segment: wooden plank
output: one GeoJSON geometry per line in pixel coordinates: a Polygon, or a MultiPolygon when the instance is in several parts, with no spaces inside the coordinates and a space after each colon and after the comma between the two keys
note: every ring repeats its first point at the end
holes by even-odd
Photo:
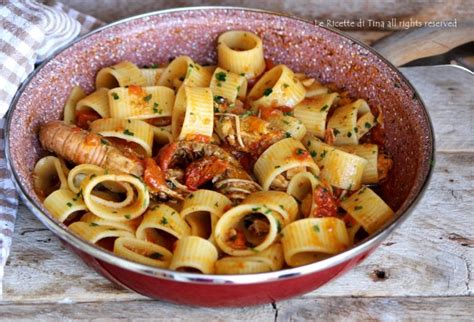
{"type": "Polygon", "coordinates": [[[396,321],[449,321],[453,320],[458,321],[472,321],[473,315],[473,299],[468,297],[446,297],[428,298],[424,297],[404,298],[344,298],[335,297],[331,298],[298,299],[290,301],[276,304],[276,313],[277,317],[276,321],[396,321]]]}
{"type": "Polygon", "coordinates": [[[5,321],[53,321],[100,320],[113,321],[125,319],[128,321],[192,321],[201,322],[216,321],[274,321],[276,311],[273,309],[272,305],[268,305],[240,308],[201,308],[177,305],[163,302],[147,300],[141,301],[114,302],[102,303],[95,302],[83,303],[53,304],[38,304],[30,305],[26,304],[8,305],[0,305],[0,320],[5,321]]]}
{"type": "Polygon", "coordinates": [[[474,75],[469,73],[462,69],[451,66],[432,66],[430,67],[419,67],[401,68],[402,73],[411,81],[421,96],[426,105],[431,117],[434,126],[436,142],[436,148],[440,151],[474,150],[474,93],[471,86],[474,82],[474,75]]]}
{"type": "MultiPolygon", "coordinates": [[[[458,24],[464,21],[470,21],[474,13],[473,7],[469,1],[456,0],[447,2],[443,1],[419,0],[415,2],[402,2],[367,0],[356,0],[351,2],[314,0],[309,2],[305,0],[277,0],[259,1],[237,0],[214,0],[210,1],[194,0],[182,0],[178,2],[159,0],[155,1],[145,0],[138,1],[116,0],[95,1],[91,0],[65,0],[61,2],[108,22],[139,14],[168,8],[205,5],[241,6],[261,9],[303,17],[311,20],[318,19],[322,21],[330,20],[342,21],[347,20],[356,22],[363,18],[365,22],[362,29],[403,29],[404,25],[400,24],[401,21],[409,22],[417,20],[421,22],[430,21],[450,20],[457,19],[458,24]],[[367,19],[385,21],[384,25],[373,26],[367,19]],[[389,26],[387,22],[396,16],[398,22],[393,26],[389,26]]],[[[355,29],[349,26],[345,29],[355,29]]]]}
{"type": "Polygon", "coordinates": [[[409,30],[396,32],[389,37],[383,39],[375,44],[374,48],[378,50],[386,59],[396,66],[400,66],[415,60],[421,58],[444,54],[454,48],[474,41],[473,26],[460,27],[453,29],[443,27],[433,28],[417,28],[409,30]]]}
{"type": "MultiPolygon", "coordinates": [[[[473,174],[471,168],[474,153],[440,153],[434,172],[433,181],[425,196],[412,215],[383,246],[359,266],[342,277],[307,295],[305,297],[340,296],[451,296],[472,294],[472,286],[474,247],[464,246],[474,239],[472,228],[472,210],[474,206],[473,174]],[[386,278],[377,278],[375,274],[376,270],[385,272],[386,278]]],[[[22,205],[16,228],[12,253],[5,271],[3,303],[87,302],[92,301],[119,301],[143,299],[141,296],[118,289],[83,264],[63,247],[55,237],[22,205]]]]}
{"type": "Polygon", "coordinates": [[[145,298],[117,287],[93,271],[74,255],[64,248],[60,241],[46,228],[42,225],[24,205],[20,203],[11,254],[5,268],[5,274],[3,282],[3,297],[1,303],[7,301],[63,302],[92,301],[113,298],[117,301],[145,298]]]}

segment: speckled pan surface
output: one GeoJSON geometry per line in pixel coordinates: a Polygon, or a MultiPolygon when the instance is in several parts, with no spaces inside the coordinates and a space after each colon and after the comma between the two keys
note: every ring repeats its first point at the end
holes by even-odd
{"type": "Polygon", "coordinates": [[[79,85],[92,92],[96,73],[99,69],[127,59],[141,66],[167,62],[170,58],[180,55],[188,55],[200,63],[215,63],[216,53],[216,40],[219,34],[226,30],[250,30],[263,38],[265,55],[276,63],[285,63],[297,72],[304,72],[323,82],[333,82],[341,89],[349,91],[352,96],[366,99],[371,107],[379,106],[383,110],[386,129],[386,146],[394,160],[393,176],[382,188],[383,196],[399,215],[407,209],[420,192],[428,177],[433,150],[433,141],[429,119],[420,100],[406,80],[392,67],[368,49],[337,33],[301,20],[262,12],[238,9],[203,9],[162,13],[138,18],[108,27],[85,38],[63,51],[43,66],[27,85],[17,100],[10,117],[9,148],[11,165],[21,186],[41,208],[32,186],[31,171],[37,159],[44,153],[38,144],[37,133],[39,126],[49,120],[60,118],[65,101],[73,85],[79,85]]]}

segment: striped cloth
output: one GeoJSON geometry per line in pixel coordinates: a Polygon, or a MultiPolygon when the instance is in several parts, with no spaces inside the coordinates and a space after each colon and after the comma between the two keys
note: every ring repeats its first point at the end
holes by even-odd
{"type": "Polygon", "coordinates": [[[10,250],[18,203],[18,196],[11,180],[11,174],[6,165],[4,150],[4,116],[7,111],[12,99],[21,83],[33,70],[35,64],[43,60],[54,52],[68,43],[79,35],[83,34],[103,24],[102,22],[90,16],[85,15],[58,2],[50,2],[48,6],[30,0],[0,0],[0,296],[2,292],[2,283],[3,271],[10,250]]]}

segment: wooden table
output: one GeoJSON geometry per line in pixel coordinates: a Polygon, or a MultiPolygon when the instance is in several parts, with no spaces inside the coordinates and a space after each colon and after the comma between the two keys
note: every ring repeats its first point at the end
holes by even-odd
{"type": "Polygon", "coordinates": [[[90,269],[62,246],[58,239],[37,220],[25,206],[20,205],[12,252],[5,270],[3,297],[0,302],[0,320],[63,319],[109,319],[176,320],[181,319],[198,321],[231,320],[280,321],[293,320],[336,320],[347,318],[360,320],[373,319],[390,320],[407,319],[446,320],[451,319],[474,320],[473,282],[474,278],[474,174],[473,170],[474,158],[474,76],[454,66],[401,68],[403,72],[415,86],[426,103],[435,127],[437,151],[433,177],[424,197],[408,220],[372,255],[360,265],[345,275],[321,288],[298,298],[261,306],[229,309],[219,308],[196,308],[155,301],[116,287],[90,269]]]}

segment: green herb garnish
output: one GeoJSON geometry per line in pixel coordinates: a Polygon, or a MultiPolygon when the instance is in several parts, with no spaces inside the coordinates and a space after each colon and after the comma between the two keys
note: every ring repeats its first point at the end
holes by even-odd
{"type": "Polygon", "coordinates": [[[219,72],[215,74],[215,78],[220,82],[222,82],[226,81],[226,76],[228,75],[224,72],[219,72]]]}
{"type": "Polygon", "coordinates": [[[127,129],[126,128],[123,132],[125,135],[134,136],[134,133],[130,131],[127,129]]]}
{"type": "Polygon", "coordinates": [[[264,96],[268,96],[273,92],[272,88],[268,88],[264,90],[263,94],[264,96]]]}
{"type": "Polygon", "coordinates": [[[157,259],[157,260],[162,258],[164,256],[160,253],[156,252],[152,253],[148,256],[148,257],[152,259],[157,259]]]}

